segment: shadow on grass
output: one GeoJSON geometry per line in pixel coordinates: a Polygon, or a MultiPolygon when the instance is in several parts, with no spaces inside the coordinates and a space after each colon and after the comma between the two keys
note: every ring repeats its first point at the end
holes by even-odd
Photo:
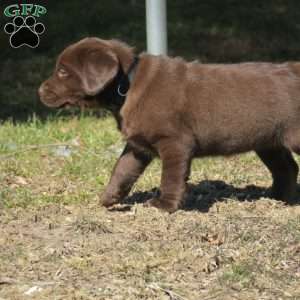
{"type": "MultiPolygon", "coordinates": [[[[230,184],[225,183],[224,181],[208,180],[204,180],[196,184],[189,184],[189,190],[186,203],[182,209],[188,211],[192,210],[196,210],[202,212],[208,212],[210,208],[214,203],[219,202],[225,201],[230,198],[241,202],[246,201],[254,201],[262,197],[270,197],[270,188],[257,187],[253,185],[249,185],[243,188],[237,188],[230,184]]],[[[137,192],[126,198],[122,203],[126,204],[143,203],[150,199],[154,197],[158,197],[160,193],[158,188],[151,189],[153,190],[142,192],[137,192]]],[[[296,199],[300,199],[300,186],[298,188],[296,199]]],[[[288,202],[289,205],[298,204],[295,202],[288,202]]]]}

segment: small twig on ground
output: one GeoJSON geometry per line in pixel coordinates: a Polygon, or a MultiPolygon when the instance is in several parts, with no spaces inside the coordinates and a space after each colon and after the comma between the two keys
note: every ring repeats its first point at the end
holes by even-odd
{"type": "Polygon", "coordinates": [[[184,298],[180,295],[168,289],[163,288],[161,287],[156,283],[152,283],[148,285],[148,287],[154,290],[160,290],[164,292],[165,294],[169,296],[171,300],[187,300],[187,298],[184,298]]]}
{"type": "Polygon", "coordinates": [[[0,277],[0,285],[9,284],[15,284],[16,282],[17,281],[13,279],[8,277],[0,277]]]}
{"type": "Polygon", "coordinates": [[[219,296],[223,294],[223,292],[219,292],[211,296],[209,296],[205,298],[202,299],[204,300],[211,300],[215,299],[219,296]]]}
{"type": "Polygon", "coordinates": [[[38,281],[30,283],[37,286],[46,286],[55,285],[59,283],[56,281],[44,281],[46,282],[41,281],[38,281]]]}

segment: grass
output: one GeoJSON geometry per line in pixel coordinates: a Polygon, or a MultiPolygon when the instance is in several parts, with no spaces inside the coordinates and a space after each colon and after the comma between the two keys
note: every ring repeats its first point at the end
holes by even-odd
{"type": "Polygon", "coordinates": [[[141,204],[160,184],[160,161],[154,161],[135,186],[123,210],[108,211],[98,205],[99,196],[107,183],[114,164],[124,144],[111,117],[80,116],[74,117],[48,118],[45,122],[35,118],[26,123],[5,122],[0,128],[0,299],[26,299],[30,293],[30,299],[300,299],[300,206],[292,206],[267,198],[271,178],[262,164],[252,153],[228,158],[205,158],[194,162],[188,203],[184,209],[170,215],[151,208],[146,208],[141,204]]]}

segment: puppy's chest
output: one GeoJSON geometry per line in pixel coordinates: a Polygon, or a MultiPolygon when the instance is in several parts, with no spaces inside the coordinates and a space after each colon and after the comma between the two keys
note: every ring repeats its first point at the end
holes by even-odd
{"type": "Polygon", "coordinates": [[[126,140],[126,141],[130,141],[131,140],[136,141],[138,136],[143,138],[141,139],[145,139],[145,136],[142,124],[140,123],[141,116],[135,114],[123,113],[121,111],[121,121],[119,124],[119,129],[126,140]]]}

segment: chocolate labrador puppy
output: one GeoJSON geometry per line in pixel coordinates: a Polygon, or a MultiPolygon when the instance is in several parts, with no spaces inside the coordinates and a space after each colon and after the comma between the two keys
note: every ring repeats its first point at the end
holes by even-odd
{"type": "Polygon", "coordinates": [[[290,151],[300,154],[300,63],[286,63],[282,64],[262,63],[220,64],[202,64],[198,62],[187,62],[180,58],[172,58],[164,56],[155,56],[144,53],[137,56],[134,49],[123,43],[115,40],[103,40],[96,38],[86,38],[68,47],[59,55],[53,75],[40,86],[39,93],[42,102],[51,107],[61,107],[67,105],[92,106],[99,105],[111,111],[116,119],[119,129],[127,141],[125,148],[117,162],[109,183],[102,197],[102,205],[109,206],[115,204],[128,194],[133,184],[155,156],[159,156],[162,162],[161,194],[159,198],[149,200],[148,204],[170,212],[176,211],[184,202],[187,180],[189,176],[192,158],[210,155],[230,155],[254,150],[273,175],[272,197],[283,200],[289,200],[295,192],[297,180],[298,167],[290,151]]]}

